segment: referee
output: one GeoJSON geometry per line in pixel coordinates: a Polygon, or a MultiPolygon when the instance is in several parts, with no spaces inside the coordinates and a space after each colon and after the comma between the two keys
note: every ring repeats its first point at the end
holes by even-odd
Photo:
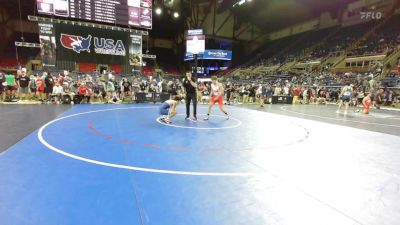
{"type": "Polygon", "coordinates": [[[193,115],[195,120],[197,120],[197,86],[196,82],[194,78],[192,78],[192,74],[190,72],[186,72],[186,76],[183,81],[183,85],[185,89],[186,97],[185,96],[186,108],[186,118],[184,119],[189,119],[190,113],[190,104],[192,100],[193,102],[193,115]]]}

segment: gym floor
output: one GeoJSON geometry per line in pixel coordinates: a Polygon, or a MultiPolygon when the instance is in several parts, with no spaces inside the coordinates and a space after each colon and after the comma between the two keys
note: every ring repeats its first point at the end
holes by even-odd
{"type": "Polygon", "coordinates": [[[216,106],[209,122],[201,120],[207,109],[207,105],[199,105],[199,121],[184,120],[184,105],[178,107],[179,115],[172,119],[173,125],[161,124],[158,119],[158,105],[137,104],[133,105],[102,105],[48,106],[46,115],[37,120],[30,115],[39,113],[37,108],[28,106],[4,110],[7,106],[1,106],[0,118],[6,118],[7,125],[0,125],[0,133],[14,135],[1,135],[0,142],[16,143],[0,155],[0,224],[11,225],[68,225],[87,224],[198,225],[211,224],[226,225],[247,224],[368,225],[397,225],[400,220],[400,152],[400,113],[395,111],[375,110],[366,115],[349,111],[349,115],[337,114],[335,106],[291,105],[268,105],[262,109],[256,106],[226,106],[231,118],[227,121],[216,106]]]}

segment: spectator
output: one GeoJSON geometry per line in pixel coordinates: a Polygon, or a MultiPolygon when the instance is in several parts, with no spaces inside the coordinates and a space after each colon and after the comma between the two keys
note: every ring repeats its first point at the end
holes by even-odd
{"type": "Polygon", "coordinates": [[[133,91],[133,96],[135,101],[136,99],[136,93],[139,93],[140,91],[140,86],[139,82],[137,78],[135,78],[132,85],[133,91]]]}
{"type": "Polygon", "coordinates": [[[30,98],[33,99],[31,98],[36,98],[37,96],[36,78],[36,75],[31,75],[30,78],[30,83],[29,87],[30,91],[30,98]]]}
{"type": "Polygon", "coordinates": [[[6,85],[6,100],[8,101],[12,101],[12,100],[15,96],[15,91],[16,93],[17,87],[16,79],[14,75],[15,74],[7,74],[5,75],[6,85]]]}
{"type": "Polygon", "coordinates": [[[266,93],[267,95],[267,103],[270,104],[272,100],[272,97],[274,92],[273,88],[271,84],[268,84],[266,92],[268,93],[266,93]]]}
{"type": "Polygon", "coordinates": [[[177,82],[170,81],[169,85],[170,83],[170,86],[169,87],[171,92],[171,96],[172,94],[173,96],[178,94],[178,91],[179,87],[177,82]]]}
{"type": "Polygon", "coordinates": [[[60,86],[61,85],[62,86],[64,82],[65,78],[65,76],[67,73],[68,72],[64,71],[64,74],[60,74],[57,80],[57,84],[58,82],[60,86]]]}
{"type": "Polygon", "coordinates": [[[281,87],[278,85],[277,85],[274,90],[274,96],[278,96],[281,95],[282,91],[281,87]]]}
{"type": "Polygon", "coordinates": [[[247,86],[243,85],[242,86],[241,92],[240,94],[242,97],[242,103],[247,103],[249,100],[248,101],[249,97],[249,87],[246,85],[247,86]]]}
{"type": "Polygon", "coordinates": [[[40,101],[44,101],[45,84],[45,83],[41,76],[38,76],[36,80],[36,88],[38,95],[40,101]]]}
{"type": "Polygon", "coordinates": [[[88,103],[92,103],[90,102],[91,98],[91,92],[89,88],[88,88],[84,82],[82,82],[78,89],[78,103],[81,104],[84,98],[85,99],[86,97],[86,102],[88,103]]]}
{"type": "Polygon", "coordinates": [[[72,82],[73,80],[71,76],[67,74],[66,74],[64,78],[64,82],[59,84],[62,85],[65,83],[69,84],[67,85],[69,86],[72,82]]]}
{"type": "Polygon", "coordinates": [[[161,86],[160,84],[161,88],[160,92],[163,93],[168,93],[169,91],[168,85],[167,84],[165,80],[163,78],[161,81],[161,86]]]}
{"type": "Polygon", "coordinates": [[[103,101],[106,96],[105,86],[103,82],[100,80],[98,80],[93,86],[93,97],[101,102],[103,102],[103,101]]]}
{"type": "Polygon", "coordinates": [[[202,101],[202,98],[205,87],[206,88],[204,84],[204,82],[199,82],[197,88],[197,101],[200,102],[202,101]]]}
{"type": "Polygon", "coordinates": [[[294,88],[292,92],[293,97],[294,95],[293,102],[295,104],[300,100],[299,98],[301,94],[301,88],[297,86],[297,87],[294,88]]]}
{"type": "Polygon", "coordinates": [[[113,75],[113,82],[116,94],[120,99],[122,92],[122,90],[121,85],[117,81],[113,75]]]}
{"type": "Polygon", "coordinates": [[[370,87],[369,83],[367,79],[364,79],[362,83],[363,88],[363,92],[367,92],[371,89],[368,88],[370,87]]]}
{"type": "Polygon", "coordinates": [[[30,84],[31,82],[30,77],[27,76],[26,68],[24,68],[21,70],[21,74],[20,76],[17,80],[17,83],[19,87],[19,95],[20,101],[22,100],[26,100],[27,95],[29,95],[29,90],[30,84]]]}
{"type": "Polygon", "coordinates": [[[45,84],[45,92],[47,101],[49,101],[52,93],[53,93],[54,80],[50,73],[46,73],[45,71],[44,76],[45,74],[45,80],[44,78],[45,84]]]}
{"type": "Polygon", "coordinates": [[[1,71],[0,73],[0,101],[4,101],[5,99],[5,91],[6,81],[5,76],[1,71]]]}
{"type": "Polygon", "coordinates": [[[374,101],[376,109],[380,109],[381,104],[382,106],[383,100],[383,94],[384,90],[383,89],[379,89],[376,93],[374,99],[374,101]]]}
{"type": "Polygon", "coordinates": [[[267,93],[267,89],[265,83],[264,85],[262,84],[261,83],[258,90],[259,96],[260,107],[264,107],[264,105],[267,93]]]}
{"type": "Polygon", "coordinates": [[[131,96],[131,88],[132,84],[129,82],[127,78],[123,78],[122,83],[122,94],[123,92],[122,99],[123,99],[128,96],[131,96]]]}
{"type": "Polygon", "coordinates": [[[369,82],[370,90],[374,89],[376,86],[376,82],[374,78],[372,78],[369,82]]]}
{"type": "Polygon", "coordinates": [[[141,84],[140,82],[140,92],[147,92],[148,90],[148,86],[146,81],[145,80],[142,80],[141,84]]]}
{"type": "Polygon", "coordinates": [[[115,94],[115,89],[113,79],[112,77],[109,81],[107,81],[105,89],[107,94],[107,98],[108,102],[110,102],[112,98],[115,94]]]}
{"type": "Polygon", "coordinates": [[[64,91],[62,86],[57,82],[53,88],[52,96],[54,97],[54,101],[58,104],[60,103],[61,102],[59,101],[63,99],[64,91]]]}
{"type": "Polygon", "coordinates": [[[156,82],[155,81],[151,81],[149,88],[148,92],[149,91],[151,93],[157,93],[158,91],[158,86],[156,82]]]}
{"type": "Polygon", "coordinates": [[[204,90],[203,88],[202,96],[201,100],[202,104],[208,104],[210,99],[210,88],[207,84],[205,85],[204,86],[204,90]]]}
{"type": "Polygon", "coordinates": [[[253,83],[249,91],[249,102],[251,103],[255,102],[255,101],[257,86],[256,87],[253,83]]]}
{"type": "Polygon", "coordinates": [[[283,89],[283,95],[288,96],[289,94],[289,88],[286,84],[283,89]]]}
{"type": "Polygon", "coordinates": [[[299,102],[302,104],[308,104],[309,102],[309,97],[308,93],[309,93],[307,88],[304,88],[302,95],[302,101],[299,102]]]}

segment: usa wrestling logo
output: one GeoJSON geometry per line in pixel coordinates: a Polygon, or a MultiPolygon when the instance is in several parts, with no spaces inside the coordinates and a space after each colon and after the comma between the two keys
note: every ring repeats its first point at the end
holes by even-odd
{"type": "MultiPolygon", "coordinates": [[[[94,53],[97,54],[124,56],[126,55],[126,49],[122,41],[123,40],[119,40],[109,39],[105,38],[93,37],[93,45],[94,53]]],[[[62,33],[60,39],[61,45],[65,48],[72,50],[77,53],[80,53],[84,51],[90,53],[90,49],[91,45],[92,37],[93,36],[89,35],[85,38],[85,37],[66,34],[62,33]]]]}
{"type": "Polygon", "coordinates": [[[85,51],[87,51],[89,54],[90,52],[90,48],[92,36],[90,35],[89,35],[85,38],[81,36],[78,36],[66,34],[61,34],[60,40],[61,44],[64,48],[70,49],[78,53],[85,51]]]}

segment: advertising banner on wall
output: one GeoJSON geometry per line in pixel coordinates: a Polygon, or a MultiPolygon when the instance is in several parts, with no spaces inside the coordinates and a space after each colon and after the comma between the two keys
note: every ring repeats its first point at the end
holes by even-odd
{"type": "MultiPolygon", "coordinates": [[[[232,60],[232,51],[228,50],[216,50],[208,49],[198,55],[198,59],[215,60],[232,60]]],[[[191,53],[186,53],[185,58],[184,60],[187,61],[192,60],[194,59],[194,55],[191,53]]]]}
{"type": "Polygon", "coordinates": [[[56,39],[54,29],[54,24],[52,23],[44,22],[40,22],[38,23],[39,29],[39,34],[41,53],[40,51],[43,66],[55,66],[56,64],[56,39]]]}
{"type": "Polygon", "coordinates": [[[64,24],[54,24],[56,33],[57,55],[57,59],[78,62],[82,61],[87,62],[94,62],[98,64],[128,64],[128,60],[130,44],[130,36],[127,32],[96,28],[92,27],[64,24]]]}
{"type": "Polygon", "coordinates": [[[132,66],[141,66],[142,64],[142,35],[130,34],[130,38],[129,57],[129,64],[132,66]]]}

